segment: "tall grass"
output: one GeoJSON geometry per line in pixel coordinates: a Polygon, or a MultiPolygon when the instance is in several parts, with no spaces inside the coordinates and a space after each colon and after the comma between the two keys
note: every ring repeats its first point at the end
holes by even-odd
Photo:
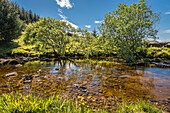
{"type": "Polygon", "coordinates": [[[124,102],[120,103],[117,105],[118,107],[117,113],[163,113],[162,109],[160,109],[156,108],[156,106],[152,104],[152,103],[148,101],[149,102],[139,101],[134,103],[130,103],[124,102]]]}
{"type": "MultiPolygon", "coordinates": [[[[0,112],[3,113],[93,113],[94,111],[85,107],[86,106],[81,107],[79,106],[79,102],[77,101],[72,101],[62,97],[58,95],[59,96],[55,95],[47,98],[43,97],[34,97],[34,96],[30,94],[31,95],[23,96],[22,94],[18,94],[18,93],[16,94],[5,94],[0,97],[0,112]]],[[[106,111],[95,111],[98,113],[106,113],[106,111]]]]}
{"type": "MultiPolygon", "coordinates": [[[[93,109],[95,110],[90,109],[80,101],[73,100],[69,100],[66,96],[62,95],[55,95],[48,97],[36,96],[36,97],[31,94],[30,94],[26,96],[23,95],[18,93],[14,94],[13,93],[11,94],[4,94],[0,96],[0,113],[95,113],[108,113],[108,111],[100,110],[93,109]]],[[[135,103],[130,103],[124,102],[117,104],[117,109],[116,111],[112,111],[110,112],[123,113],[163,113],[163,111],[156,108],[157,107],[150,102],[145,103],[144,101],[140,101],[135,103]]]]}

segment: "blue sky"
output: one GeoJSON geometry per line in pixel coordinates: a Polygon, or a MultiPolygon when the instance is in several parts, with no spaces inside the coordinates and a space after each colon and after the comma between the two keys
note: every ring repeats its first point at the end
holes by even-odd
{"type": "MultiPolygon", "coordinates": [[[[10,0],[14,2],[15,2],[22,7],[23,7],[27,10],[31,9],[32,11],[42,17],[51,17],[57,19],[68,21],[74,24],[75,27],[78,28],[86,29],[90,31],[94,31],[92,30],[97,27],[100,26],[100,22],[104,19],[104,15],[109,12],[111,12],[117,8],[117,4],[122,3],[126,3],[129,5],[133,3],[137,3],[139,1],[137,0],[10,0]]],[[[148,5],[152,5],[151,9],[155,12],[157,12],[161,11],[161,18],[159,26],[158,25],[159,31],[158,36],[160,41],[170,41],[170,0],[148,0],[148,5]]]]}

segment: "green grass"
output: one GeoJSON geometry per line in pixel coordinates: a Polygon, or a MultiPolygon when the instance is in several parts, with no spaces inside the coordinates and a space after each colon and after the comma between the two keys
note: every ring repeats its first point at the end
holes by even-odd
{"type": "MultiPolygon", "coordinates": [[[[68,98],[62,96],[62,97],[58,95],[55,95],[47,98],[43,97],[34,97],[34,96],[30,94],[31,95],[24,96],[21,94],[5,94],[0,97],[0,109],[1,113],[92,113],[95,111],[90,109],[89,109],[85,106],[83,106],[80,102],[71,100],[68,100],[68,98]]],[[[101,113],[108,113],[105,111],[98,111],[98,110],[94,112],[101,113]]]]}
{"type": "MultiPolygon", "coordinates": [[[[108,111],[101,110],[91,109],[82,101],[81,101],[78,99],[69,99],[64,95],[54,95],[49,97],[37,96],[30,94],[26,96],[23,95],[18,93],[15,94],[13,93],[9,94],[4,94],[0,96],[0,112],[3,113],[95,113],[108,113],[108,111]]],[[[139,102],[134,103],[130,103],[124,102],[117,104],[117,110],[114,112],[119,113],[162,113],[162,110],[160,110],[154,105],[150,102],[139,101],[139,102]]]]}
{"type": "Polygon", "coordinates": [[[162,112],[161,108],[160,110],[154,105],[150,102],[148,101],[149,102],[139,101],[134,103],[130,103],[124,102],[120,103],[117,105],[118,107],[117,113],[162,113],[162,112]]]}

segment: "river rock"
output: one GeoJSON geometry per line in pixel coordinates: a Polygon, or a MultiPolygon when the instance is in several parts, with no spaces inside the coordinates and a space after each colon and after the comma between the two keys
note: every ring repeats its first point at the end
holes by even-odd
{"type": "Polygon", "coordinates": [[[65,79],[62,77],[57,77],[58,82],[59,81],[65,79]]]}
{"type": "Polygon", "coordinates": [[[16,60],[14,59],[12,60],[11,60],[7,63],[10,65],[15,65],[20,63],[16,60]]]}
{"type": "Polygon", "coordinates": [[[73,84],[75,85],[73,86],[78,88],[80,86],[77,84],[73,84]]]}
{"type": "Polygon", "coordinates": [[[23,81],[29,80],[32,80],[33,78],[33,76],[31,75],[25,75],[25,79],[24,77],[23,81]]]}
{"type": "Polygon", "coordinates": [[[48,78],[50,76],[44,76],[44,78],[48,78]]]}
{"type": "Polygon", "coordinates": [[[55,68],[55,70],[59,70],[59,68],[55,68]]]}
{"type": "Polygon", "coordinates": [[[81,89],[87,89],[87,87],[85,86],[80,86],[81,89]]]}
{"type": "Polygon", "coordinates": [[[17,72],[13,72],[5,75],[7,76],[5,77],[16,76],[18,75],[17,72]]]}
{"type": "Polygon", "coordinates": [[[22,64],[18,64],[14,66],[16,67],[16,68],[24,66],[22,64]]]}
{"type": "Polygon", "coordinates": [[[42,76],[39,74],[38,75],[34,75],[35,78],[42,76]]]}
{"type": "Polygon", "coordinates": [[[31,80],[28,80],[24,81],[24,84],[27,84],[33,82],[31,80]]]}
{"type": "Polygon", "coordinates": [[[8,87],[10,85],[8,84],[4,84],[3,87],[8,87]]]}
{"type": "Polygon", "coordinates": [[[1,59],[1,64],[4,65],[8,64],[10,60],[3,59],[2,61],[1,59]]]}

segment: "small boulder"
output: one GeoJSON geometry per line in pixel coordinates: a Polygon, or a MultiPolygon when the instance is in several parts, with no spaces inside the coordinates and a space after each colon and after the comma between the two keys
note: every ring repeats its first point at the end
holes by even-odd
{"type": "Polygon", "coordinates": [[[15,72],[11,72],[13,73],[6,74],[6,77],[15,76],[19,75],[15,72]]]}
{"type": "Polygon", "coordinates": [[[14,60],[9,61],[8,64],[9,65],[15,65],[20,63],[18,61],[14,59],[14,60]]]}
{"type": "Polygon", "coordinates": [[[8,64],[10,60],[3,60],[2,59],[1,64],[4,65],[8,64]]]}
{"type": "Polygon", "coordinates": [[[15,65],[16,68],[22,67],[24,65],[20,64],[15,65]]]}

